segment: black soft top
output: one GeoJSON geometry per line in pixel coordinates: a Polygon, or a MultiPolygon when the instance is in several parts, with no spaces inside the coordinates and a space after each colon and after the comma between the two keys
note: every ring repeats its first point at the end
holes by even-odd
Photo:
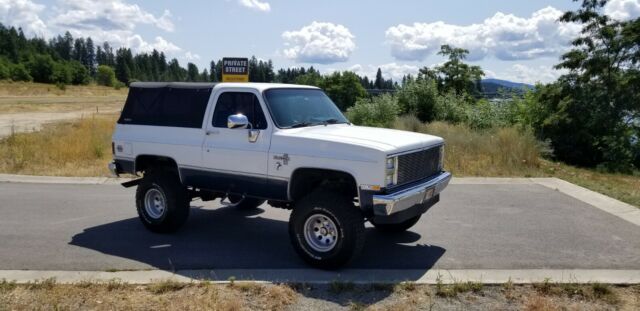
{"type": "Polygon", "coordinates": [[[121,124],[159,126],[191,128],[202,128],[204,116],[213,87],[216,83],[156,82],[135,82],[130,85],[127,99],[121,115],[117,123],[121,124]]]}

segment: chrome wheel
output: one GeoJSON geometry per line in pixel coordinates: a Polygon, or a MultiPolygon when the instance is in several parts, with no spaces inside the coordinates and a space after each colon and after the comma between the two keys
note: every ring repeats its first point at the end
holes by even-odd
{"type": "Polygon", "coordinates": [[[155,188],[151,188],[146,192],[144,202],[145,211],[149,217],[156,220],[162,218],[166,210],[166,200],[162,192],[155,188]]]}
{"type": "Polygon", "coordinates": [[[304,236],[307,243],[313,250],[320,252],[327,252],[332,250],[336,245],[338,241],[338,229],[334,222],[328,217],[322,214],[312,214],[306,221],[304,227],[304,236]]]}

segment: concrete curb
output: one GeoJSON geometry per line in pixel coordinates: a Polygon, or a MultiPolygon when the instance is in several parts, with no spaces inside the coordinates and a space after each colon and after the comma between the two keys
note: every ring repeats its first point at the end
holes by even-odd
{"type": "Polygon", "coordinates": [[[231,277],[236,281],[245,281],[271,283],[303,283],[326,284],[333,282],[350,282],[358,284],[413,282],[419,284],[450,284],[458,282],[477,282],[485,284],[501,284],[509,282],[516,284],[527,284],[544,282],[582,284],[594,283],[621,284],[640,284],[640,270],[482,270],[362,270],[358,269],[336,272],[307,269],[270,269],[262,270],[240,269],[221,270],[185,270],[174,272],[159,270],[106,272],[94,271],[36,271],[14,270],[0,270],[0,279],[21,283],[35,282],[53,278],[59,283],[70,284],[82,282],[107,282],[115,280],[132,284],[146,284],[164,280],[172,280],[178,282],[194,282],[207,281],[217,283],[228,283],[231,277]]]}
{"type": "Polygon", "coordinates": [[[119,184],[131,180],[131,178],[96,177],[68,177],[46,176],[22,175],[4,174],[0,174],[0,182],[17,183],[32,183],[55,184],[86,184],[90,185],[109,184],[119,184]]]}
{"type": "Polygon", "coordinates": [[[640,226],[640,208],[631,205],[617,200],[607,196],[576,185],[557,178],[540,178],[534,180],[534,183],[538,184],[557,191],[593,206],[596,208],[639,226],[640,226]]]}

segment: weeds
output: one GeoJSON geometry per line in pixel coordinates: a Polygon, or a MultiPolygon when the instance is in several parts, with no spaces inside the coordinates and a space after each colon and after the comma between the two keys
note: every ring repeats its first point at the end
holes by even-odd
{"type": "Polygon", "coordinates": [[[126,288],[126,283],[123,282],[119,279],[110,279],[105,285],[106,289],[109,291],[113,291],[123,289],[125,286],[126,288]]]}
{"type": "Polygon", "coordinates": [[[149,285],[147,288],[149,292],[156,294],[162,294],[181,290],[187,286],[187,284],[168,279],[167,280],[163,280],[149,285]]]}
{"type": "Polygon", "coordinates": [[[413,292],[414,291],[417,289],[417,284],[414,282],[406,281],[400,283],[395,286],[394,290],[397,291],[413,292]]]}
{"type": "Polygon", "coordinates": [[[37,281],[31,282],[26,284],[26,288],[30,290],[49,290],[53,289],[57,282],[55,278],[46,278],[48,279],[44,279],[37,281]]]}
{"type": "Polygon", "coordinates": [[[444,284],[439,276],[436,281],[436,295],[440,297],[447,298],[452,298],[456,296],[461,293],[473,292],[475,294],[481,294],[483,290],[484,286],[482,283],[469,281],[467,282],[460,282],[456,281],[452,284],[444,284]]]}
{"type": "Polygon", "coordinates": [[[10,291],[16,288],[17,284],[13,281],[8,281],[5,279],[1,279],[0,282],[0,292],[3,292],[10,291]]]}

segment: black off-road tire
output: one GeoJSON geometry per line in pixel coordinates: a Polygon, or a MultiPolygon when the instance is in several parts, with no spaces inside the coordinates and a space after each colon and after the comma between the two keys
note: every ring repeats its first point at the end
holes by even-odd
{"type": "Polygon", "coordinates": [[[249,210],[258,208],[261,205],[266,202],[266,200],[254,198],[238,196],[236,195],[231,195],[226,199],[236,208],[242,210],[249,210]]]}
{"type": "Polygon", "coordinates": [[[347,264],[359,254],[364,246],[365,238],[364,216],[360,210],[353,205],[353,200],[342,194],[326,190],[316,190],[296,203],[291,214],[289,222],[289,235],[294,248],[299,255],[309,264],[320,269],[335,269],[347,264]],[[334,247],[330,251],[320,252],[313,249],[305,239],[305,226],[307,219],[318,214],[328,217],[336,225],[338,238],[334,247]]]}
{"type": "Polygon", "coordinates": [[[422,215],[419,215],[414,217],[397,224],[377,224],[372,220],[370,221],[378,231],[388,233],[399,233],[404,232],[415,225],[420,219],[422,215]]]}
{"type": "Polygon", "coordinates": [[[159,233],[168,233],[177,231],[186,221],[188,217],[190,209],[190,198],[189,193],[186,187],[182,185],[177,174],[167,170],[160,170],[147,172],[137,188],[136,195],[136,204],[139,217],[144,226],[151,231],[159,233]],[[152,217],[147,211],[145,207],[145,197],[151,189],[159,191],[164,198],[165,204],[164,212],[161,213],[160,217],[152,217]]]}

